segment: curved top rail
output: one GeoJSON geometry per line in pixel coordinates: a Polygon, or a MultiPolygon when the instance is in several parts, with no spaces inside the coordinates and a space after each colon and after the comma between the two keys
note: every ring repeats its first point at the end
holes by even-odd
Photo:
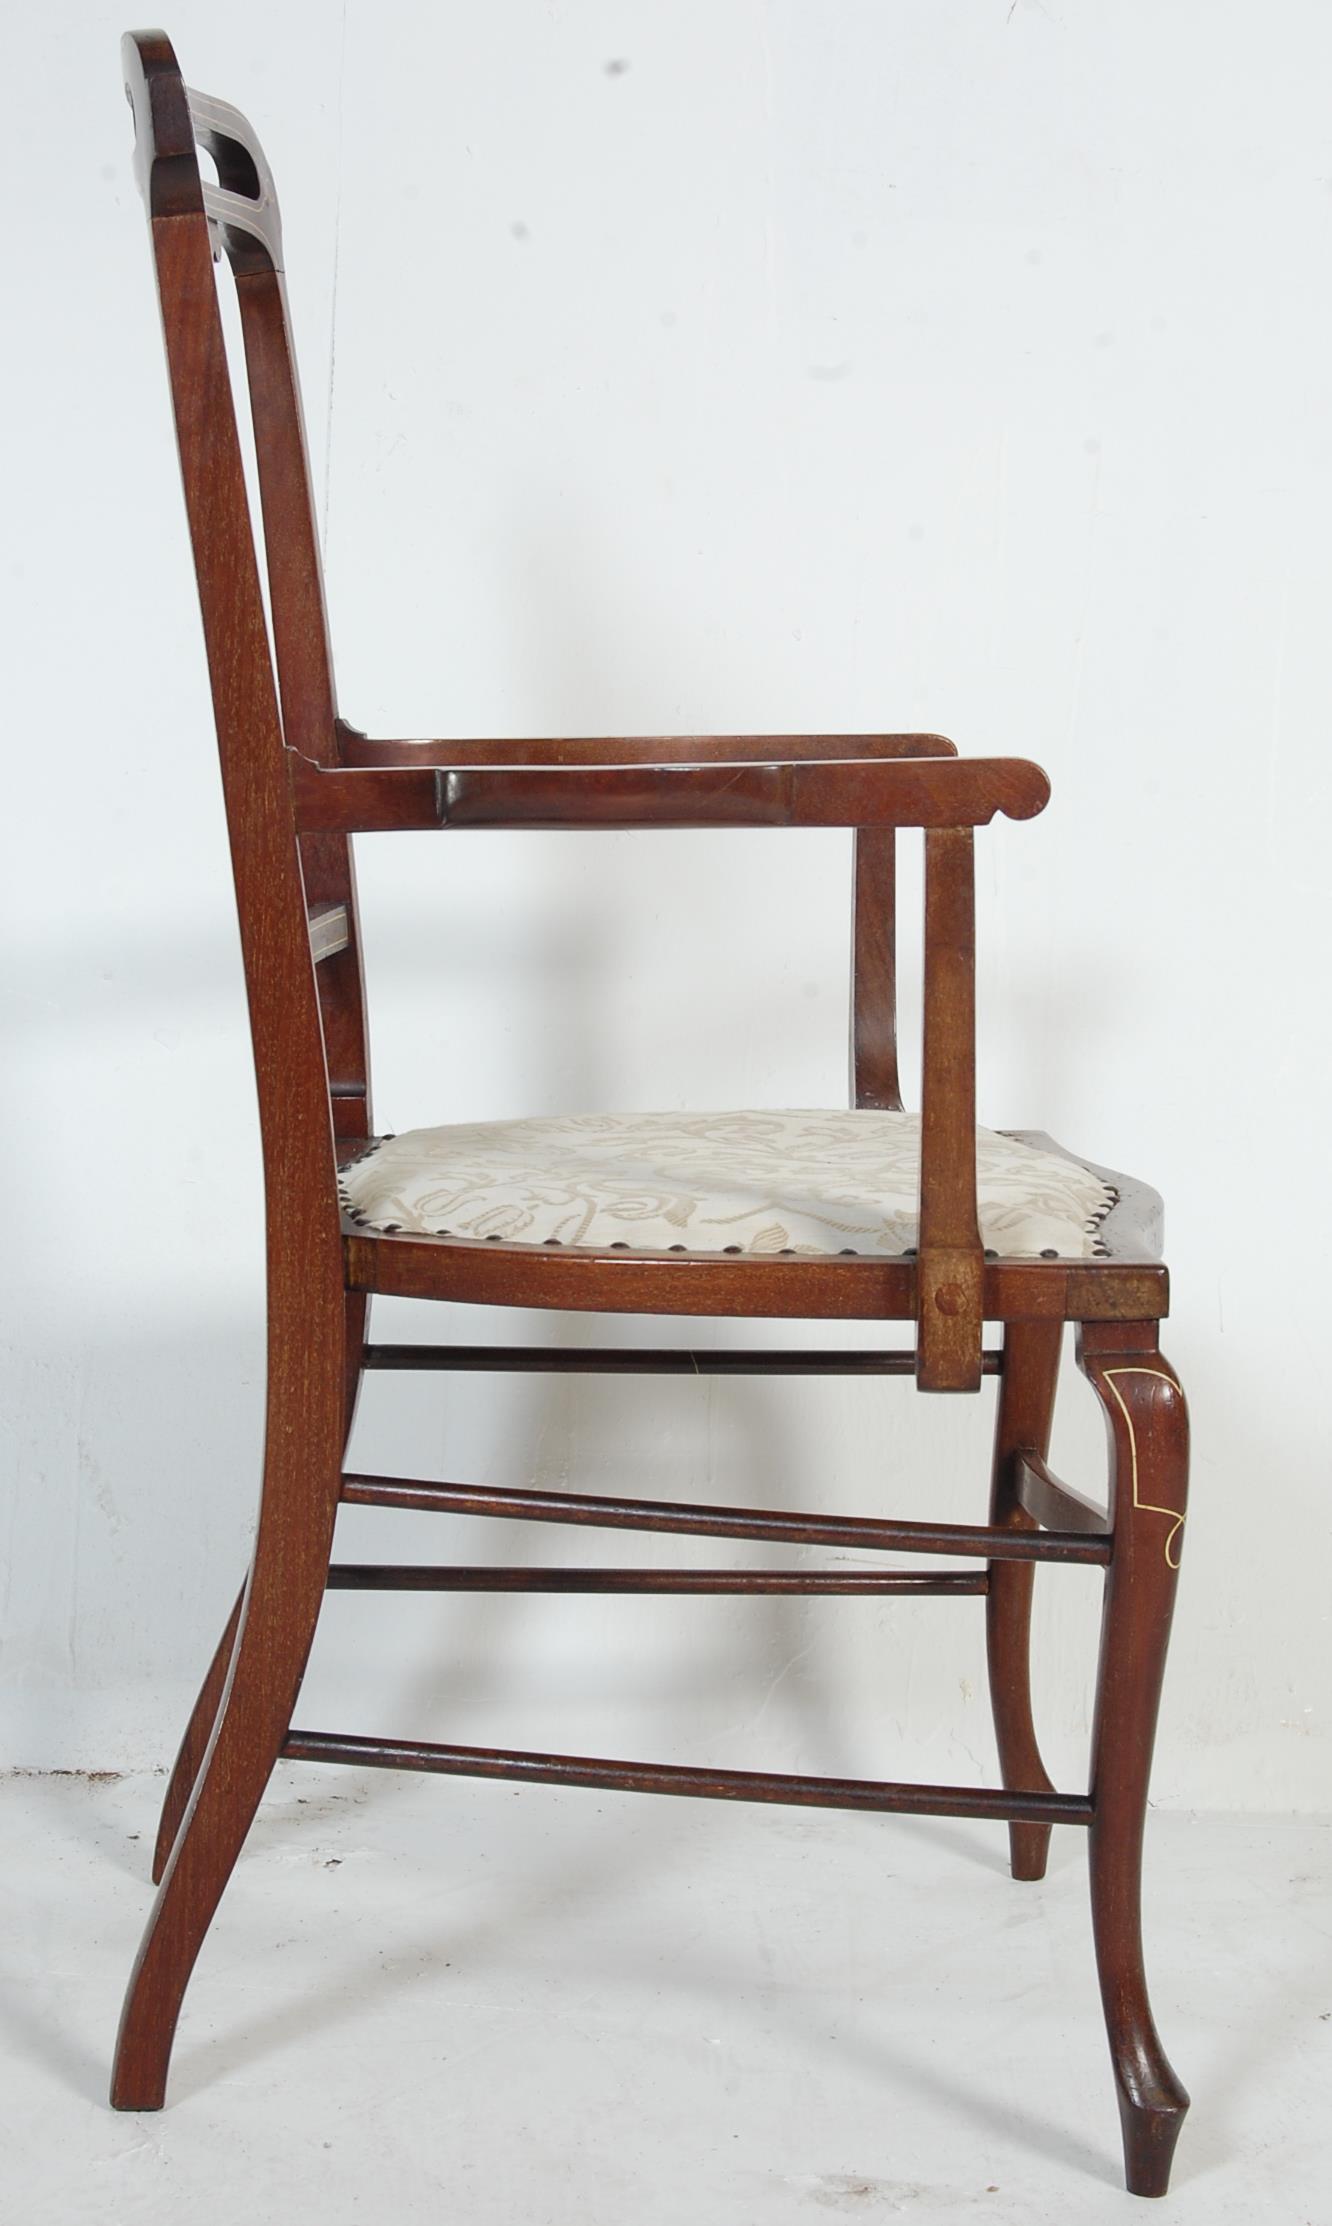
{"type": "Polygon", "coordinates": [[[280,217],[271,171],[255,130],[238,110],[226,103],[186,88],[170,38],[156,30],[128,33],[121,44],[127,96],[134,113],[136,132],[135,169],[151,218],[205,214],[216,245],[222,246],[235,266],[252,259],[256,242],[268,266],[280,271],[282,260],[280,217]],[[217,185],[201,178],[197,147],[204,147],[217,167],[217,185]]]}
{"type": "Polygon", "coordinates": [[[182,75],[170,39],[160,29],[126,33],[121,48],[126,93],[135,119],[135,173],[151,217],[202,213],[203,202],[194,128],[182,75]]]}
{"type": "Polygon", "coordinates": [[[188,89],[187,98],[194,136],[213,158],[218,172],[218,185],[202,184],[203,205],[211,227],[235,262],[251,241],[258,241],[274,271],[283,267],[280,216],[271,170],[254,129],[239,111],[224,102],[188,89]],[[230,238],[232,232],[245,236],[243,244],[230,238]]]}

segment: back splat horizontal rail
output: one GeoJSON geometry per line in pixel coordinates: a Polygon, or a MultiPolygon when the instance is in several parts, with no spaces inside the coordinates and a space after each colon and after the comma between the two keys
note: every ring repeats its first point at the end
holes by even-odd
{"type": "Polygon", "coordinates": [[[1111,1538],[1066,1533],[816,1515],[509,1488],[475,1487],[460,1484],[349,1474],[342,1478],[342,1499],[354,1504],[721,1537],[1040,1562],[1108,1564],[1111,1553],[1111,1538]]]}
{"type": "Polygon", "coordinates": [[[592,1758],[291,1730],[281,1751],[286,1758],[691,1797],[882,1812],[971,1817],[1012,1821],[1091,1823],[1093,1807],[1090,1797],[1049,1792],[907,1784],[614,1761],[592,1758]]]}

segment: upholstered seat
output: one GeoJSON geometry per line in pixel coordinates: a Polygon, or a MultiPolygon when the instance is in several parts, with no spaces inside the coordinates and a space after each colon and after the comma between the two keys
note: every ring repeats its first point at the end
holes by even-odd
{"type": "MultiPolygon", "coordinates": [[[[901,1255],[917,1246],[920,1119],[911,1113],[860,1109],[579,1115],[421,1128],[378,1141],[342,1172],[343,1204],[359,1226],[382,1232],[647,1251],[901,1255]]],[[[1102,1177],[1073,1160],[985,1128],[977,1131],[978,1197],[982,1242],[989,1252],[1009,1257],[1096,1257],[1098,1227],[1115,1200],[1102,1177]]]]}

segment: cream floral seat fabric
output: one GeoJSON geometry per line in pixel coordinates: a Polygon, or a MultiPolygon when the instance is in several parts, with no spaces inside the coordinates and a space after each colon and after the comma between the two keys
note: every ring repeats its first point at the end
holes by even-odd
{"type": "MultiPolygon", "coordinates": [[[[381,1140],[342,1173],[343,1203],[357,1224],[380,1232],[589,1247],[702,1253],[903,1255],[916,1248],[920,1116],[872,1109],[562,1116],[419,1129],[381,1140]]],[[[1091,1258],[1098,1252],[1097,1229],[1116,1195],[1098,1176],[1078,1163],[993,1131],[977,1130],[979,1213],[984,1248],[1002,1256],[1091,1258]]]]}

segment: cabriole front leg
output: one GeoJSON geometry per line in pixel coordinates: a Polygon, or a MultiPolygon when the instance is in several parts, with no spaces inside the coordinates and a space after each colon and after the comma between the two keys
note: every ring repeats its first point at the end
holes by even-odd
{"type": "Polygon", "coordinates": [[[1086,1324],[1079,1335],[1079,1363],[1105,1410],[1110,1439],[1113,1552],[1107,1575],[1093,1736],[1090,1849],[1092,1912],[1099,1977],[1120,2104],[1127,2186],[1134,2193],[1153,2197],[1167,2192],[1173,2152],[1190,2099],[1163,2050],[1152,2016],[1144,1973],[1141,1916],[1142,1845],[1150,1769],[1185,1520],[1188,1461],[1188,1413],[1178,1381],[1157,1347],[1156,1324],[1086,1324]]]}

